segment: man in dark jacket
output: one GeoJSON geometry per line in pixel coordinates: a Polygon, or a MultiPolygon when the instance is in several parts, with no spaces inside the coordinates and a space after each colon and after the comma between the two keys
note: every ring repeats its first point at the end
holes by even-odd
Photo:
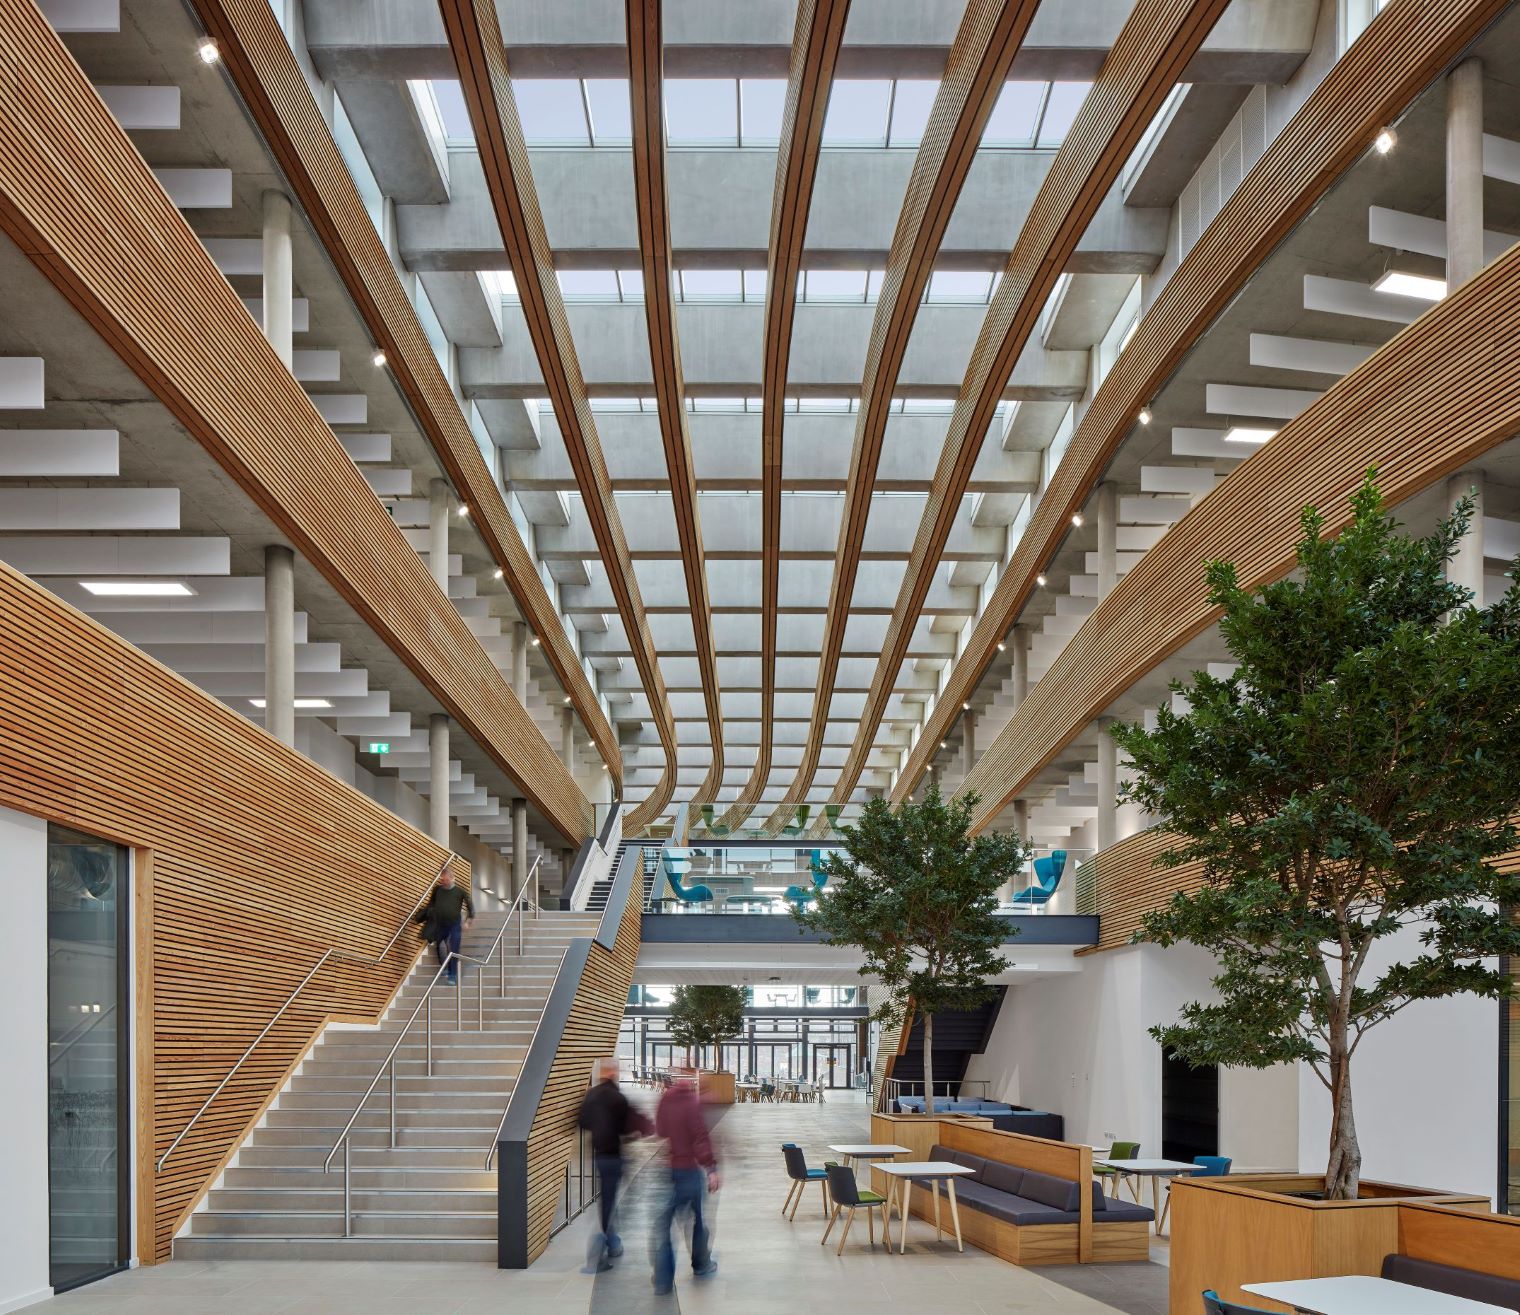
{"type": "Polygon", "coordinates": [[[585,1272],[594,1273],[611,1268],[611,1262],[623,1254],[623,1245],[614,1228],[614,1211],[624,1169],[623,1142],[626,1137],[651,1134],[654,1130],[652,1122],[629,1102],[618,1085],[620,1066],[614,1057],[597,1062],[596,1080],[582,1103],[578,1125],[590,1133],[600,1191],[599,1200],[600,1231],[591,1238],[585,1272]]]}
{"type": "Polygon", "coordinates": [[[458,960],[448,960],[449,954],[459,954],[463,931],[473,924],[474,910],[468,891],[456,885],[452,868],[445,868],[423,913],[425,938],[434,941],[437,960],[440,965],[448,961],[447,978],[451,985],[457,982],[458,960]]]}
{"type": "Polygon", "coordinates": [[[671,1229],[677,1215],[689,1209],[693,1217],[691,1244],[692,1266],[695,1277],[704,1278],[716,1273],[717,1265],[711,1254],[711,1236],[704,1214],[705,1195],[717,1191],[720,1184],[715,1153],[693,1078],[681,1076],[663,1093],[656,1113],[655,1134],[667,1140],[671,1192],[656,1222],[654,1241],[654,1286],[657,1294],[668,1294],[674,1285],[675,1257],[671,1229]]]}

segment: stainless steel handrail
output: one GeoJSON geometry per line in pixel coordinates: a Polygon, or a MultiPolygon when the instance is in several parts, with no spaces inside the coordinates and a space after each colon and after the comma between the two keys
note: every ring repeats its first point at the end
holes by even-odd
{"type": "Polygon", "coordinates": [[[301,980],[264,1027],[249,1045],[174,1139],[155,1165],[155,1172],[160,1172],[172,1154],[268,1033],[289,1008],[307,984],[326,963],[335,959],[375,966],[382,962],[414,919],[417,912],[431,895],[438,881],[456,857],[451,851],[441,865],[435,877],[415,903],[390,939],[378,954],[372,957],[359,956],[333,947],[328,948],[301,980]]]}
{"type": "MultiPolygon", "coordinates": [[[[484,970],[488,968],[493,954],[497,954],[500,969],[499,996],[506,997],[505,956],[504,939],[513,917],[517,913],[519,957],[523,952],[523,925],[530,907],[536,920],[541,909],[537,895],[539,871],[543,856],[539,855],[535,860],[523,885],[509,907],[497,935],[481,957],[451,952],[446,956],[366,1088],[323,1162],[323,1172],[331,1172],[333,1159],[341,1148],[343,1153],[344,1237],[351,1236],[351,1134],[368,1100],[389,1070],[389,1146],[396,1149],[396,1056],[418,1016],[426,1009],[426,1073],[433,1075],[432,1012],[432,992],[450,965],[469,963],[476,965],[477,1030],[484,1031],[483,1010],[484,970]]],[[[456,1031],[462,1031],[462,983],[458,982],[456,969],[456,1031]]]]}
{"type": "Polygon", "coordinates": [[[62,1047],[56,1053],[49,1056],[49,1065],[55,1064],[71,1051],[75,1046],[115,1012],[116,1006],[114,1001],[101,1013],[80,1026],[68,1039],[51,1043],[62,1047]]]}

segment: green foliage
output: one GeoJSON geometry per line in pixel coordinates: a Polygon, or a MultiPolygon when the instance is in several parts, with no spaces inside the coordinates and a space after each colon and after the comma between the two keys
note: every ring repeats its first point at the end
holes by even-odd
{"type": "Polygon", "coordinates": [[[1006,967],[999,949],[1008,935],[1004,924],[996,915],[998,890],[1023,866],[1027,852],[1018,836],[982,834],[972,840],[967,834],[976,797],[969,794],[946,801],[933,781],[921,803],[905,802],[894,810],[884,799],[867,802],[858,825],[841,828],[842,851],[832,851],[820,866],[830,878],[815,908],[792,910],[800,925],[824,933],[828,943],[856,946],[865,954],[861,975],[878,978],[886,989],[874,1015],[886,1023],[901,1021],[909,999],[922,1014],[975,1007],[991,994],[985,980],[1006,967]]]}
{"type": "Polygon", "coordinates": [[[1338,1117],[1350,1122],[1349,1061],[1362,1035],[1412,1002],[1467,992],[1493,997],[1506,993],[1506,979],[1482,960],[1520,952],[1520,927],[1500,910],[1520,904],[1520,881],[1490,864],[1520,841],[1511,815],[1520,799],[1520,594],[1515,585],[1492,607],[1481,609],[1444,572],[1473,514],[1469,498],[1427,538],[1407,538],[1387,515],[1371,474],[1352,499],[1354,521],[1336,538],[1322,538],[1323,517],[1306,508],[1295,575],[1257,589],[1242,589],[1233,565],[1213,562],[1205,571],[1211,602],[1222,609],[1221,632],[1238,667],[1228,679],[1199,672],[1173,686],[1191,705],[1181,716],[1163,707],[1153,732],[1135,724],[1110,728],[1137,771],[1124,796],[1159,814],[1176,842],[1160,859],[1166,865],[1202,862],[1207,883],[1148,916],[1136,939],[1167,945],[1186,940],[1212,950],[1220,965],[1217,1003],[1187,1005],[1179,1023],[1153,1029],[1159,1041],[1193,1063],[1261,1067],[1288,1060],[1307,1061],[1336,1095],[1338,1117]],[[1376,943],[1416,925],[1421,948],[1374,974],[1367,967],[1376,943]]]}
{"type": "Polygon", "coordinates": [[[742,1032],[746,992],[740,986],[676,986],[669,1014],[669,1031],[674,1042],[685,1047],[715,1046],[742,1032]]]}

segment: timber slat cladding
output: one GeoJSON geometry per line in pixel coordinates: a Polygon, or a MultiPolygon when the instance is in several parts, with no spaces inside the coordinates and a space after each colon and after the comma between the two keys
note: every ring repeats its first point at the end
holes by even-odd
{"type": "Polygon", "coordinates": [[[665,768],[657,787],[624,818],[625,833],[636,836],[668,804],[676,785],[676,745],[674,721],[566,314],[511,87],[495,0],[441,0],[440,6],[478,146],[484,176],[515,280],[522,311],[576,480],[665,753],[665,768]]]}
{"type": "Polygon", "coordinates": [[[907,798],[996,655],[997,649],[1036,586],[1035,578],[1050,560],[1118,448],[1132,428],[1140,408],[1150,402],[1213,321],[1284,238],[1372,142],[1505,7],[1504,0],[1443,0],[1439,3],[1393,5],[1382,11],[1344,54],[1272,142],[1159,293],[1084,414],[1013,555],[892,789],[892,800],[907,798]]]}
{"type": "Polygon", "coordinates": [[[593,831],[593,809],[508,684],[257,326],[129,139],[31,0],[0,0],[0,75],[8,93],[0,127],[0,224],[112,348],[492,758],[557,829],[576,842],[593,831]]]}
{"type": "Polygon", "coordinates": [[[662,0],[627,0],[626,12],[629,53],[633,179],[653,384],[669,478],[671,503],[679,541],[696,656],[705,703],[711,748],[710,766],[697,794],[698,800],[714,801],[724,778],[724,728],[696,479],[688,427],[682,366],[675,311],[664,127],[662,0]]]}
{"type": "Polygon", "coordinates": [[[611,952],[594,940],[534,1120],[528,1142],[528,1261],[536,1260],[546,1247],[562,1189],[564,1168],[574,1153],[579,1107],[587,1091],[595,1059],[614,1054],[639,950],[642,901],[637,890],[627,900],[611,952]]]}
{"type": "Polygon", "coordinates": [[[835,804],[848,801],[872,747],[918,619],[1006,383],[1031,336],[1058,277],[1137,142],[1226,7],[1229,0],[1140,0],[1119,34],[1050,169],[1013,246],[979,332],[939,459],[856,736],[831,799],[835,804]]]}
{"type": "Polygon", "coordinates": [[[390,369],[448,474],[471,508],[471,519],[503,572],[503,577],[602,758],[620,784],[623,763],[616,738],[512,516],[359,195],[319,107],[270,6],[260,0],[193,0],[194,9],[213,38],[250,114],[277,160],[378,346],[386,352],[390,369]]]}
{"type": "Polygon", "coordinates": [[[912,331],[936,255],[989,118],[1038,6],[1038,0],[970,0],[953,44],[915,160],[887,260],[869,340],[833,574],[811,719],[797,776],[765,824],[773,833],[784,825],[810,788],[822,751],[890,407],[912,331]]]}
{"type": "Polygon", "coordinates": [[[785,396],[799,276],[827,106],[849,10],[849,0],[799,0],[776,171],[768,253],[762,385],[761,718],[758,753],[754,769],[722,823],[731,829],[742,824],[763,792],[770,776],[775,711],[785,396]]]}
{"type": "MultiPolygon", "coordinates": [[[[406,931],[380,966],[335,961],[322,969],[156,1175],[153,1165],[314,963],[332,946],[360,958],[377,955],[432,881],[446,852],[420,832],[9,567],[0,570],[0,804],[136,848],[138,1000],[140,1254],[165,1260],[175,1232],[330,1017],[375,1021],[416,957],[418,941],[406,931]]],[[[467,881],[469,865],[456,858],[455,871],[467,881]]]]}
{"type": "Polygon", "coordinates": [[[1267,583],[1292,569],[1301,508],[1310,503],[1323,511],[1326,534],[1339,532],[1352,518],[1347,501],[1372,466],[1387,504],[1396,505],[1520,432],[1520,247],[1514,247],[1398,334],[1259,449],[1160,539],[1091,614],[969,775],[963,789],[981,794],[972,825],[979,830],[1120,693],[1218,619],[1202,583],[1205,564],[1216,559],[1234,562],[1244,588],[1267,583]]]}

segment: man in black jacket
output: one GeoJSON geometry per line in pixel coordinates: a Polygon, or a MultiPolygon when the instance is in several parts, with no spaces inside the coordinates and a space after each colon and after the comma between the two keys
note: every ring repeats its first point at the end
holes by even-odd
{"type": "Polygon", "coordinates": [[[434,941],[437,960],[440,965],[448,961],[447,978],[451,985],[457,982],[458,960],[448,960],[449,954],[459,954],[463,931],[473,924],[474,910],[468,891],[456,885],[452,868],[445,868],[423,913],[425,919],[424,938],[434,941]]]}
{"type": "Polygon", "coordinates": [[[585,1272],[595,1273],[611,1268],[611,1262],[623,1253],[623,1245],[613,1226],[615,1205],[624,1169],[623,1142],[626,1137],[652,1134],[652,1121],[632,1106],[617,1084],[621,1066],[614,1057],[597,1061],[595,1080],[580,1108],[579,1127],[590,1132],[599,1186],[600,1231],[591,1238],[585,1272]]]}

